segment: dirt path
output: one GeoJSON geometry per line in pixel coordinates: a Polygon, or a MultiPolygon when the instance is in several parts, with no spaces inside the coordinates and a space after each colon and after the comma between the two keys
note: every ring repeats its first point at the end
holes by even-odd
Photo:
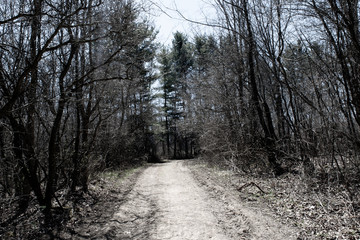
{"type": "Polygon", "coordinates": [[[277,223],[275,219],[268,215],[250,208],[242,206],[237,200],[221,190],[210,194],[208,189],[195,180],[185,161],[171,161],[166,163],[153,165],[146,169],[142,174],[124,203],[117,209],[112,218],[104,227],[102,231],[106,233],[106,239],[151,239],[155,240],[166,239],[180,239],[184,240],[197,239],[293,239],[292,233],[288,228],[277,223]],[[220,198],[214,197],[217,193],[220,198]]]}
{"type": "Polygon", "coordinates": [[[153,239],[226,239],[211,210],[211,204],[207,199],[205,192],[198,186],[192,177],[188,168],[180,161],[174,161],[162,165],[155,169],[149,169],[148,175],[145,175],[139,182],[143,186],[150,181],[151,182],[147,190],[157,198],[158,204],[161,207],[156,216],[158,218],[156,227],[152,233],[153,239]]]}
{"type": "Polygon", "coordinates": [[[160,239],[180,239],[184,240],[191,239],[217,239],[225,240],[227,239],[212,212],[210,203],[206,199],[207,197],[205,193],[196,183],[192,177],[188,168],[180,161],[172,161],[166,163],[153,165],[146,169],[140,177],[129,195],[127,200],[114,215],[112,220],[105,228],[105,232],[112,232],[111,237],[125,239],[160,239]],[[117,235],[114,234],[117,228],[117,235]]]}

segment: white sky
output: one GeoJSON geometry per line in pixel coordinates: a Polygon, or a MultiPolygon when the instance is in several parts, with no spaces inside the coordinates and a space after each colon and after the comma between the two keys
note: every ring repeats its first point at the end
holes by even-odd
{"type": "Polygon", "coordinates": [[[211,0],[152,0],[153,4],[153,16],[156,27],[159,31],[158,36],[158,41],[167,45],[171,44],[174,32],[179,31],[184,33],[190,37],[197,33],[201,32],[202,33],[211,31],[209,27],[201,26],[196,24],[192,24],[182,18],[180,14],[176,11],[178,10],[185,18],[195,21],[205,23],[211,21],[215,15],[215,11],[211,4],[211,0]]]}

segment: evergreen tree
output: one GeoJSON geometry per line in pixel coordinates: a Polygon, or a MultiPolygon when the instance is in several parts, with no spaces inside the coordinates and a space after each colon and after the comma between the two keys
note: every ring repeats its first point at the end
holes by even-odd
{"type": "MultiPolygon", "coordinates": [[[[178,121],[185,119],[184,112],[188,112],[189,103],[191,98],[187,91],[188,87],[187,81],[188,82],[193,62],[191,46],[185,35],[179,32],[175,32],[171,50],[164,49],[160,55],[160,62],[161,66],[160,70],[162,75],[163,85],[165,120],[167,151],[170,155],[170,145],[173,144],[173,157],[176,158],[181,157],[177,154],[183,150],[177,147],[183,143],[179,142],[178,121]]],[[[185,155],[188,156],[187,148],[187,144],[185,140],[185,155]]]]}

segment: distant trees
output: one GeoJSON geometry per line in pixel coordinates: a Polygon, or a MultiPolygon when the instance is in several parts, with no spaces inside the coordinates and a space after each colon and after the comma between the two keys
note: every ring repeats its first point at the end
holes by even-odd
{"type": "Polygon", "coordinates": [[[183,33],[175,32],[171,50],[164,49],[160,56],[160,67],[163,85],[164,113],[165,111],[165,129],[167,150],[167,154],[173,153],[173,158],[189,158],[192,154],[189,144],[191,144],[191,139],[190,132],[186,129],[182,127],[185,122],[188,115],[183,113],[189,113],[190,107],[191,97],[189,93],[189,83],[190,77],[189,75],[193,64],[193,60],[191,46],[188,41],[186,36],[183,33]]]}
{"type": "MultiPolygon", "coordinates": [[[[21,208],[25,210],[30,197],[30,192],[34,192],[39,204],[44,207],[46,214],[50,216],[56,192],[60,189],[68,188],[74,193],[80,186],[83,191],[87,191],[89,177],[96,168],[114,167],[125,164],[125,149],[115,156],[113,152],[126,143],[120,141],[119,135],[125,135],[130,133],[129,127],[134,128],[133,119],[143,119],[144,124],[134,126],[143,129],[144,139],[148,136],[149,125],[152,118],[150,99],[150,86],[154,78],[152,65],[155,54],[154,30],[146,21],[140,18],[140,8],[132,1],[107,1],[87,0],[47,1],[38,0],[34,1],[6,1],[1,4],[0,37],[0,189],[3,196],[15,194],[21,198],[21,208]]],[[[148,154],[147,149],[136,153],[141,156],[148,154]]]]}

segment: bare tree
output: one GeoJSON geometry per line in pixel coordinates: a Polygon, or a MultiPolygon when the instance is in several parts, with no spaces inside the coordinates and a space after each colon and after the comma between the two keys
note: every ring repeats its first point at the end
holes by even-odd
{"type": "Polygon", "coordinates": [[[150,85],[153,80],[152,73],[147,66],[153,61],[155,50],[153,28],[145,21],[139,21],[141,8],[132,1],[123,1],[119,2],[90,0],[46,1],[38,0],[33,2],[21,1],[6,2],[0,8],[3,17],[0,23],[0,29],[3,33],[0,38],[0,78],[1,165],[12,171],[3,174],[1,182],[10,195],[15,187],[17,196],[24,196],[21,205],[24,211],[30,199],[30,191],[34,192],[39,204],[44,207],[45,213],[49,222],[58,189],[70,188],[70,193],[78,190],[78,186],[87,191],[88,180],[94,168],[109,150],[110,146],[106,147],[104,153],[100,152],[103,138],[97,137],[107,124],[113,137],[119,124],[122,132],[126,132],[122,123],[133,114],[138,115],[147,111],[151,117],[151,110],[149,97],[150,85]],[[15,163],[13,167],[8,164],[11,159],[15,163]],[[8,138],[11,143],[4,143],[8,138]]]}

